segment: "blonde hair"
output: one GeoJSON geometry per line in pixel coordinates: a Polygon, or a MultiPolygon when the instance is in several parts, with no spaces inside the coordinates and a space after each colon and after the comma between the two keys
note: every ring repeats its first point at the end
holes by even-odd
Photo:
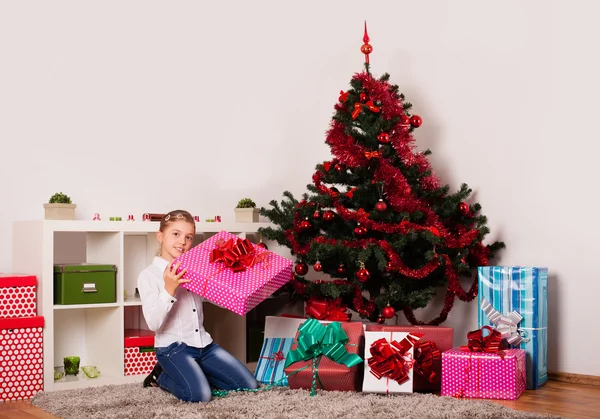
{"type": "MultiPolygon", "coordinates": [[[[180,220],[190,223],[194,226],[194,233],[196,225],[195,221],[192,215],[188,212],[184,210],[173,210],[166,214],[162,217],[160,222],[159,231],[164,233],[168,225],[180,220]]],[[[156,255],[160,257],[162,244],[158,249],[156,255]]]]}

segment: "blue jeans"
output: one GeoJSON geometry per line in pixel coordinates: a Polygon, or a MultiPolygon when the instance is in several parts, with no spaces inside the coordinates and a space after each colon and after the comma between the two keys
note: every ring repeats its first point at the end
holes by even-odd
{"type": "Polygon", "coordinates": [[[246,366],[224,349],[214,342],[203,348],[191,347],[184,343],[175,342],[167,347],[156,348],[157,359],[163,370],[157,381],[160,387],[168,391],[180,400],[194,402],[207,402],[211,400],[211,386],[225,390],[231,390],[243,388],[248,389],[256,389],[258,384],[255,378],[246,366]]]}

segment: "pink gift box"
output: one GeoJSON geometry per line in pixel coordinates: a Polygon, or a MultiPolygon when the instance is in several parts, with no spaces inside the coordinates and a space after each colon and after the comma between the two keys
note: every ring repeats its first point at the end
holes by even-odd
{"type": "Polygon", "coordinates": [[[192,281],[181,286],[202,296],[207,300],[215,304],[243,316],[285,284],[292,278],[292,261],[275,254],[261,247],[245,242],[251,247],[250,253],[257,256],[265,253],[264,259],[258,262],[242,271],[235,272],[222,262],[210,262],[211,252],[218,247],[220,243],[225,242],[230,239],[236,240],[240,238],[226,231],[222,231],[191,249],[175,260],[173,264],[181,262],[180,269],[187,268],[188,270],[183,277],[192,281]]]}
{"type": "Polygon", "coordinates": [[[499,354],[480,352],[466,352],[457,347],[442,353],[442,383],[441,392],[442,396],[488,399],[496,399],[515,400],[526,390],[526,369],[525,350],[517,349],[505,350],[504,360],[499,354]]]}

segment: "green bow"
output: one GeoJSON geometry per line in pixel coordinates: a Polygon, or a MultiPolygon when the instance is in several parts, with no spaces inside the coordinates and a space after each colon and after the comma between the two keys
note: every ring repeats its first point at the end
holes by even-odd
{"type": "MultiPolygon", "coordinates": [[[[333,322],[326,325],[321,324],[317,319],[310,318],[299,327],[299,332],[297,342],[297,349],[289,351],[284,367],[285,368],[296,362],[313,359],[313,384],[311,390],[311,395],[315,395],[316,380],[318,377],[318,370],[316,366],[317,357],[325,356],[337,363],[342,364],[349,368],[364,362],[360,355],[348,353],[345,347],[349,340],[348,336],[342,328],[340,322],[333,322]]],[[[296,373],[306,368],[306,367],[294,372],[296,373]]]]}

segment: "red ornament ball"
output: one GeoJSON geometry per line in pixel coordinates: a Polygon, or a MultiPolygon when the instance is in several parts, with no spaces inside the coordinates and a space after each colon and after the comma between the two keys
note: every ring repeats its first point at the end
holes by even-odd
{"type": "Polygon", "coordinates": [[[417,128],[421,126],[422,124],[422,119],[421,117],[417,115],[413,115],[410,119],[410,123],[413,127],[417,128]]]}
{"type": "Polygon", "coordinates": [[[322,270],[322,265],[320,261],[318,261],[313,265],[313,269],[317,272],[321,272],[322,270]]]}
{"type": "Polygon", "coordinates": [[[354,230],[354,233],[358,236],[363,236],[367,234],[368,230],[367,228],[359,224],[354,230]]]}
{"type": "Polygon", "coordinates": [[[300,228],[304,230],[306,230],[312,227],[312,225],[308,220],[307,218],[300,223],[300,228]]]}
{"type": "Polygon", "coordinates": [[[380,316],[377,319],[377,323],[380,324],[384,324],[386,320],[384,317],[380,316]]]}
{"type": "Polygon", "coordinates": [[[314,212],[313,216],[315,219],[319,219],[321,216],[321,212],[318,210],[314,212]]]}
{"type": "Polygon", "coordinates": [[[373,48],[370,44],[366,43],[361,46],[361,52],[366,55],[370,54],[373,50],[373,48]]]}
{"type": "Polygon", "coordinates": [[[365,282],[369,279],[370,275],[369,271],[366,268],[362,268],[358,270],[356,274],[357,277],[360,282],[365,282]]]}
{"type": "Polygon", "coordinates": [[[388,134],[384,132],[382,133],[381,133],[377,136],[377,140],[382,144],[386,144],[390,142],[390,139],[389,134],[388,134]]]}
{"type": "Polygon", "coordinates": [[[382,200],[384,199],[378,199],[380,200],[376,203],[375,208],[378,212],[383,212],[387,210],[387,204],[382,200]]]}
{"type": "Polygon", "coordinates": [[[391,261],[388,261],[386,267],[386,268],[388,271],[392,269],[393,265],[391,261]]]}
{"type": "Polygon", "coordinates": [[[387,319],[393,318],[395,315],[395,309],[392,307],[388,305],[382,309],[382,316],[387,319]]]}
{"type": "Polygon", "coordinates": [[[344,166],[340,164],[336,164],[334,167],[337,172],[340,173],[344,171],[345,169],[345,167],[344,166]]]}
{"type": "Polygon", "coordinates": [[[337,196],[339,194],[339,190],[335,187],[331,187],[330,190],[331,191],[333,196],[337,196]]]}
{"type": "Polygon", "coordinates": [[[411,122],[411,118],[408,116],[404,114],[405,115],[401,115],[400,120],[400,124],[403,126],[409,126],[411,122]]]}
{"type": "Polygon", "coordinates": [[[346,269],[343,263],[340,263],[337,269],[338,274],[343,275],[346,273],[346,269]]]}
{"type": "Polygon", "coordinates": [[[469,215],[470,211],[470,209],[469,205],[465,202],[461,202],[459,205],[459,211],[464,215],[469,215]]]}
{"type": "Polygon", "coordinates": [[[359,98],[361,102],[365,102],[367,99],[367,94],[365,92],[361,92],[359,96],[359,98]]]}
{"type": "Polygon", "coordinates": [[[261,247],[267,250],[268,250],[268,248],[266,244],[262,242],[260,242],[256,245],[259,247],[261,247]]]}
{"type": "Polygon", "coordinates": [[[327,210],[323,215],[323,220],[326,221],[332,221],[334,218],[335,217],[335,213],[333,211],[327,210]]]}
{"type": "Polygon", "coordinates": [[[295,273],[300,276],[303,276],[307,274],[308,272],[308,267],[306,263],[301,262],[296,264],[294,270],[295,268],[295,273]]]}

